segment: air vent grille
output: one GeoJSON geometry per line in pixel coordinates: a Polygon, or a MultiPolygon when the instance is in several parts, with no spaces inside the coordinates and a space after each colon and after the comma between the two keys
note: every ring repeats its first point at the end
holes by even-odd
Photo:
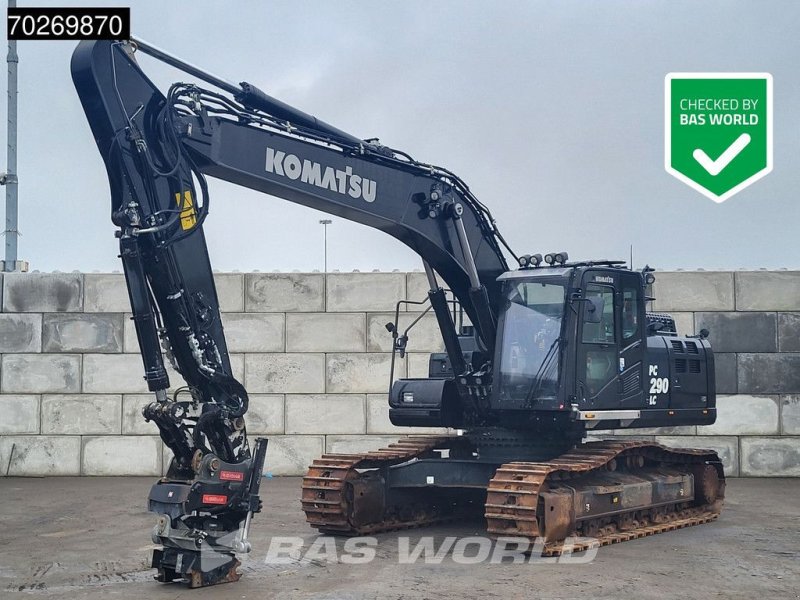
{"type": "Polygon", "coordinates": [[[691,342],[686,342],[687,352],[687,353],[694,354],[699,354],[699,350],[697,344],[694,342],[689,341],[691,342]]]}
{"type": "Polygon", "coordinates": [[[684,353],[683,342],[676,340],[671,340],[671,343],[674,351],[684,353]]]}
{"type": "Polygon", "coordinates": [[[685,359],[675,359],[675,367],[676,373],[686,373],[687,371],[687,360],[685,359]]]}
{"type": "Polygon", "coordinates": [[[627,396],[636,392],[641,388],[641,380],[640,371],[637,369],[625,375],[623,382],[623,395],[627,396]]]}
{"type": "Polygon", "coordinates": [[[690,360],[689,363],[689,372],[692,373],[700,373],[701,371],[701,365],[699,360],[690,360]]]}

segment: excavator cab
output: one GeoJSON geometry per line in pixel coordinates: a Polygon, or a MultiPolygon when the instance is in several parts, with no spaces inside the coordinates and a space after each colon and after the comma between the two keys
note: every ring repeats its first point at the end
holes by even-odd
{"type": "Polygon", "coordinates": [[[512,271],[501,276],[505,305],[499,318],[495,381],[496,393],[491,403],[497,411],[567,411],[587,429],[614,429],[631,427],[713,423],[715,417],[714,370],[713,355],[705,336],[679,337],[670,316],[646,313],[648,271],[638,272],[611,263],[585,263],[512,271]]]}

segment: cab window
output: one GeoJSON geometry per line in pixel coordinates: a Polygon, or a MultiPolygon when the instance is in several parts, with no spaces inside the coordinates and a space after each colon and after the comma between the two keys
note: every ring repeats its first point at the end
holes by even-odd
{"type": "Polygon", "coordinates": [[[588,284],[585,295],[587,299],[601,300],[598,304],[602,306],[602,312],[598,323],[583,321],[582,340],[587,345],[585,380],[588,396],[593,397],[599,393],[616,375],[617,349],[615,345],[615,327],[614,294],[613,288],[595,284],[588,284]]]}
{"type": "Polygon", "coordinates": [[[599,300],[602,307],[602,313],[600,317],[600,321],[596,323],[590,322],[583,322],[582,341],[586,343],[613,344],[615,340],[614,301],[614,293],[612,288],[594,284],[588,284],[586,290],[585,298],[599,300]]]}
{"type": "Polygon", "coordinates": [[[639,330],[639,317],[638,313],[639,297],[639,290],[635,287],[624,287],[623,292],[622,321],[622,330],[623,340],[627,341],[638,336],[639,330]]]}

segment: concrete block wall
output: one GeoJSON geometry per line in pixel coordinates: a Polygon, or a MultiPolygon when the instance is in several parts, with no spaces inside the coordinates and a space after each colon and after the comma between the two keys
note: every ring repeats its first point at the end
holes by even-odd
{"type": "MultiPolygon", "coordinates": [[[[391,339],[385,328],[398,299],[422,300],[427,293],[424,273],[222,273],[215,275],[235,374],[251,392],[248,432],[271,437],[266,469],[276,475],[301,475],[310,461],[323,452],[353,452],[382,447],[404,434],[435,431],[398,428],[389,423],[387,401],[391,339]]],[[[146,389],[122,274],[45,274],[3,274],[0,319],[0,475],[159,475],[170,460],[154,426],[141,418],[141,408],[151,398],[146,389]]],[[[709,328],[717,362],[719,420],[710,427],[679,427],[613,432],[618,435],[644,436],[671,446],[710,447],[720,451],[730,476],[800,476],[800,271],[684,272],[656,273],[654,310],[672,313],[682,334],[709,328]]],[[[426,314],[412,332],[408,357],[396,365],[395,376],[426,376],[428,353],[442,349],[434,317],[426,314]]],[[[401,328],[418,315],[402,314],[401,328]]],[[[182,383],[176,373],[170,373],[174,388],[182,383]]]]}

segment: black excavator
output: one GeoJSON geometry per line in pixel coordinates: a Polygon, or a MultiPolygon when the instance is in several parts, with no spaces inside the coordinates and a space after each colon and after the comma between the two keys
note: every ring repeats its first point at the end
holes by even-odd
{"type": "MultiPolygon", "coordinates": [[[[151,488],[148,508],[158,514],[152,563],[159,581],[186,580],[194,588],[238,579],[236,554],[250,551],[247,538],[251,517],[261,509],[259,490],[268,442],[261,437],[250,448],[244,423],[248,393],[233,376],[203,230],[211,206],[205,177],[214,177],[379,229],[404,243],[421,257],[430,290],[419,315],[433,311],[446,351],[430,355],[428,378],[399,379],[389,387],[389,418],[397,426],[451,428],[453,435],[408,436],[384,449],[358,454],[327,454],[314,461],[302,483],[302,505],[310,525],[328,534],[357,535],[436,523],[481,511],[491,534],[543,539],[545,553],[557,554],[570,536],[606,544],[714,520],[721,511],[725,483],[721,462],[715,451],[669,448],[638,439],[586,441],[604,431],[649,427],[712,424],[716,419],[714,361],[707,335],[678,336],[673,318],[645,311],[653,270],[634,271],[613,260],[570,262],[565,252],[517,255],[507,246],[490,213],[456,174],[369,139],[360,139],[267,95],[249,82],[234,85],[139,39],[81,42],[71,58],[73,79],[109,176],[111,206],[147,383],[155,398],[143,410],[173,454],[167,474],[151,488]],[[135,53],[144,52],[211,86],[177,82],[164,94],[144,75],[135,53]],[[171,388],[165,357],[186,384],[171,388]]],[[[409,329],[401,331],[397,319],[386,327],[393,340],[393,362],[408,350],[409,329]]]]}

